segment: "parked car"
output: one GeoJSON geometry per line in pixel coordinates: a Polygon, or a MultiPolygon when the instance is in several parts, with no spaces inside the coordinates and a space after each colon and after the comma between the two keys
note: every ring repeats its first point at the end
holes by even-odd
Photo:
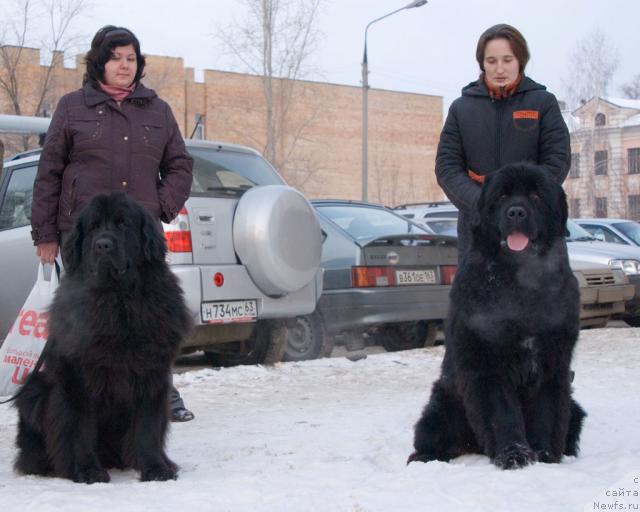
{"type": "Polygon", "coordinates": [[[573,220],[585,229],[598,240],[612,243],[616,243],[625,245],[640,246],[640,223],[631,220],[621,219],[597,218],[582,218],[573,220]]]}
{"type": "MultiPolygon", "coordinates": [[[[187,140],[186,146],[194,161],[194,174],[190,197],[176,219],[170,224],[164,224],[171,269],[179,278],[196,325],[195,334],[184,343],[183,353],[202,349],[213,364],[222,365],[280,361],[288,332],[285,319],[313,312],[322,289],[322,271],[319,266],[322,238],[319,223],[310,204],[299,192],[287,186],[270,164],[256,150],[232,144],[187,140]]],[[[0,290],[0,341],[4,338],[34,283],[38,264],[30,234],[32,190],[40,153],[5,161],[0,181],[0,267],[4,273],[0,290]]]]}
{"type": "Polygon", "coordinates": [[[567,223],[567,244],[571,260],[578,260],[592,264],[600,264],[607,265],[613,269],[621,269],[627,277],[630,284],[634,285],[634,295],[626,301],[625,310],[621,317],[629,324],[635,327],[640,327],[640,248],[637,247],[599,241],[586,230],[570,219],[567,223]]]}
{"type": "MultiPolygon", "coordinates": [[[[640,276],[636,277],[633,264],[628,255],[606,256],[608,250],[616,254],[616,247],[610,247],[603,252],[591,247],[593,240],[588,233],[575,231],[574,227],[580,229],[574,222],[568,221],[568,231],[567,244],[570,262],[572,268],[580,286],[581,304],[581,327],[605,326],[611,317],[621,317],[631,325],[637,325],[640,320],[640,276]]],[[[448,233],[456,233],[458,210],[451,202],[436,202],[405,205],[397,206],[394,211],[409,217],[434,231],[446,229],[448,233]]]]}
{"type": "Polygon", "coordinates": [[[366,342],[383,345],[388,351],[434,345],[437,328],[447,314],[450,286],[456,271],[457,259],[456,238],[429,234],[419,226],[385,207],[365,202],[338,200],[312,200],[325,237],[323,245],[321,265],[324,269],[323,293],[313,314],[298,317],[295,321],[298,335],[289,339],[285,351],[285,360],[297,360],[313,358],[330,352],[335,337],[342,337],[350,348],[358,348],[366,342]]]}

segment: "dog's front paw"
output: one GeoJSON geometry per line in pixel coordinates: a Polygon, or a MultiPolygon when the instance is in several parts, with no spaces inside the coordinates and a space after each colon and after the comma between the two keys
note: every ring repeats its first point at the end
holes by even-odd
{"type": "Polygon", "coordinates": [[[426,463],[427,462],[435,460],[443,460],[436,455],[432,453],[423,452],[419,452],[415,451],[409,456],[407,460],[407,465],[413,462],[417,461],[426,463]]]}
{"type": "Polygon", "coordinates": [[[536,454],[530,447],[525,444],[519,443],[514,443],[501,450],[493,459],[493,463],[498,467],[502,469],[517,469],[536,462],[537,458],[536,454]]]}
{"type": "Polygon", "coordinates": [[[142,469],[140,481],[158,481],[177,480],[177,468],[168,465],[156,464],[142,469]]]}
{"type": "Polygon", "coordinates": [[[536,447],[535,451],[538,461],[544,463],[559,463],[562,457],[557,455],[552,454],[551,450],[545,449],[537,449],[536,447]]]}
{"type": "Polygon", "coordinates": [[[91,484],[96,483],[106,483],[110,482],[110,477],[108,473],[105,469],[96,467],[88,467],[80,469],[74,473],[73,478],[72,478],[74,482],[91,484]]]}

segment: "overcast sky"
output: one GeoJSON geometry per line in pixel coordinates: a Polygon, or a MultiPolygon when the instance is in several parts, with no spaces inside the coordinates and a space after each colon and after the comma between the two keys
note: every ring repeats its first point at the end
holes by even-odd
{"type": "MultiPolygon", "coordinates": [[[[515,25],[528,40],[531,56],[527,74],[545,85],[561,99],[565,93],[566,69],[570,54],[577,41],[598,28],[605,32],[620,52],[620,64],[609,96],[622,96],[618,87],[640,72],[640,0],[429,0],[428,4],[420,8],[401,11],[373,25],[368,33],[369,81],[371,87],[444,96],[445,107],[458,96],[462,86],[477,78],[478,70],[474,55],[477,39],[483,30],[496,23],[505,22],[515,25]]],[[[127,26],[139,36],[144,53],[183,57],[186,65],[196,68],[196,77],[201,76],[202,69],[224,69],[228,67],[227,58],[221,55],[213,37],[217,27],[227,25],[242,17],[242,3],[236,0],[100,0],[82,20],[82,30],[91,36],[101,25],[112,24],[127,26]]],[[[318,24],[323,36],[315,56],[320,72],[311,79],[360,86],[365,27],[368,22],[407,4],[410,0],[327,0],[318,24]]]]}

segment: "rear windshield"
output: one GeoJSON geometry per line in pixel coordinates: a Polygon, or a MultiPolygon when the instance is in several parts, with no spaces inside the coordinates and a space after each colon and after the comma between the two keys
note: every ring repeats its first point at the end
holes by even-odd
{"type": "Polygon", "coordinates": [[[316,209],[356,239],[364,239],[401,234],[423,232],[421,228],[403,218],[383,209],[365,206],[317,205],[316,209]]]}
{"type": "Polygon", "coordinates": [[[242,195],[243,192],[257,185],[283,184],[282,180],[264,158],[255,154],[240,152],[227,149],[219,150],[212,148],[191,147],[187,150],[194,159],[193,176],[191,195],[202,197],[221,196],[225,197],[242,195]]]}

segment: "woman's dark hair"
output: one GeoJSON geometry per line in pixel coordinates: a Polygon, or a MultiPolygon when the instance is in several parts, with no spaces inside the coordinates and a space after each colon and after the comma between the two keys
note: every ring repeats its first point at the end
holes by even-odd
{"type": "Polygon", "coordinates": [[[137,62],[137,71],[134,79],[134,83],[139,81],[144,76],[145,58],[141,53],[139,40],[131,31],[123,27],[117,27],[112,25],[108,25],[101,28],[95,35],[92,41],[90,49],[85,56],[86,70],[83,80],[83,85],[88,82],[97,87],[99,81],[104,81],[104,74],[105,64],[111,59],[113,49],[117,47],[126,46],[130,44],[134,46],[137,62]]]}
{"type": "Polygon", "coordinates": [[[530,56],[526,40],[520,32],[515,28],[507,24],[497,24],[486,30],[480,37],[477,44],[476,54],[476,58],[482,71],[484,72],[484,55],[486,46],[489,41],[500,38],[508,40],[511,48],[518,61],[520,74],[523,73],[530,56]]]}

